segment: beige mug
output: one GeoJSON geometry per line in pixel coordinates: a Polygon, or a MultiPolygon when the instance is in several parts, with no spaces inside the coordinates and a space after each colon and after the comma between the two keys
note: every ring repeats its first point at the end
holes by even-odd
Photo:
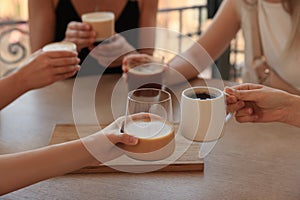
{"type": "Polygon", "coordinates": [[[114,35],[114,22],[115,18],[114,13],[110,12],[92,12],[90,13],[86,13],[81,16],[82,22],[84,22],[91,25],[93,30],[96,32],[96,42],[99,43],[100,43],[114,35]]]}

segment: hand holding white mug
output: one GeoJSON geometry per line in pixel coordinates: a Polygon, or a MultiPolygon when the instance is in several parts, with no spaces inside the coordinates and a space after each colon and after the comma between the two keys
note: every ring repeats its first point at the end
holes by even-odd
{"type": "Polygon", "coordinates": [[[20,69],[17,74],[20,79],[20,81],[26,89],[26,91],[43,87],[51,84],[57,81],[65,79],[74,76],[79,69],[80,69],[79,62],[80,61],[77,57],[77,53],[72,52],[68,51],[58,51],[44,52],[40,50],[34,53],[20,69]]]}
{"type": "Polygon", "coordinates": [[[231,110],[236,111],[236,120],[240,122],[273,122],[275,121],[280,122],[284,122],[289,121],[288,117],[289,110],[288,112],[289,104],[289,99],[294,96],[284,91],[257,84],[243,84],[230,88],[226,88],[226,92],[236,97],[240,101],[244,102],[245,107],[241,108],[237,108],[236,104],[230,104],[231,110]]]}

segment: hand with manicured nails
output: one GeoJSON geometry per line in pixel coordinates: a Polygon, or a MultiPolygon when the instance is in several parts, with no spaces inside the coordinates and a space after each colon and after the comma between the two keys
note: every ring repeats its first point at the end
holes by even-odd
{"type": "Polygon", "coordinates": [[[233,96],[237,99],[236,103],[231,103],[227,101],[228,106],[231,111],[236,111],[236,120],[240,122],[282,122],[298,126],[300,126],[299,121],[297,124],[294,120],[298,118],[298,122],[300,114],[299,101],[299,96],[291,94],[281,90],[276,89],[261,85],[253,84],[244,84],[224,89],[227,93],[233,96]],[[240,108],[237,104],[241,101],[245,102],[244,103],[244,107],[240,108]]]}

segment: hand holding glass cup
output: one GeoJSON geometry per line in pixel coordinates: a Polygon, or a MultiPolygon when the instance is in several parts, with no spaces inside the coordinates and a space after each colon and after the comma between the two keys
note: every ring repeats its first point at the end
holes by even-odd
{"type": "Polygon", "coordinates": [[[139,89],[129,92],[127,101],[126,112],[124,127],[124,132],[139,138],[138,144],[134,146],[128,146],[124,145],[120,146],[125,150],[126,155],[137,160],[152,161],[161,160],[169,157],[175,151],[175,140],[174,142],[175,135],[172,120],[172,106],[171,95],[167,92],[159,89],[149,88],[142,88],[144,89],[139,89]]]}

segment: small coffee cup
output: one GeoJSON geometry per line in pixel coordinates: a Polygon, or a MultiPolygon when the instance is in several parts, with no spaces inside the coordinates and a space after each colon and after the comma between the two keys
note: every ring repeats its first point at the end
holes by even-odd
{"type": "Polygon", "coordinates": [[[127,75],[128,91],[130,91],[141,88],[153,88],[160,89],[162,88],[163,80],[164,69],[164,65],[160,63],[146,63],[148,64],[143,64],[130,69],[128,71],[127,75]]]}
{"type": "Polygon", "coordinates": [[[91,25],[93,30],[96,32],[96,40],[95,45],[99,44],[114,35],[114,22],[115,18],[114,13],[110,12],[92,12],[90,13],[83,14],[81,18],[83,23],[84,22],[87,23],[91,25]]]}
{"type": "Polygon", "coordinates": [[[223,129],[225,122],[230,118],[229,114],[226,118],[226,109],[225,98],[224,93],[220,90],[216,88],[210,87],[193,87],[183,90],[181,98],[181,116],[180,131],[183,136],[188,139],[193,141],[200,142],[212,142],[217,140],[222,137],[223,133],[223,129]]]}
{"type": "Polygon", "coordinates": [[[67,42],[63,41],[64,42],[56,42],[45,45],[42,49],[44,52],[55,51],[66,51],[77,52],[77,49],[76,44],[75,44],[71,42],[67,42]]]}

